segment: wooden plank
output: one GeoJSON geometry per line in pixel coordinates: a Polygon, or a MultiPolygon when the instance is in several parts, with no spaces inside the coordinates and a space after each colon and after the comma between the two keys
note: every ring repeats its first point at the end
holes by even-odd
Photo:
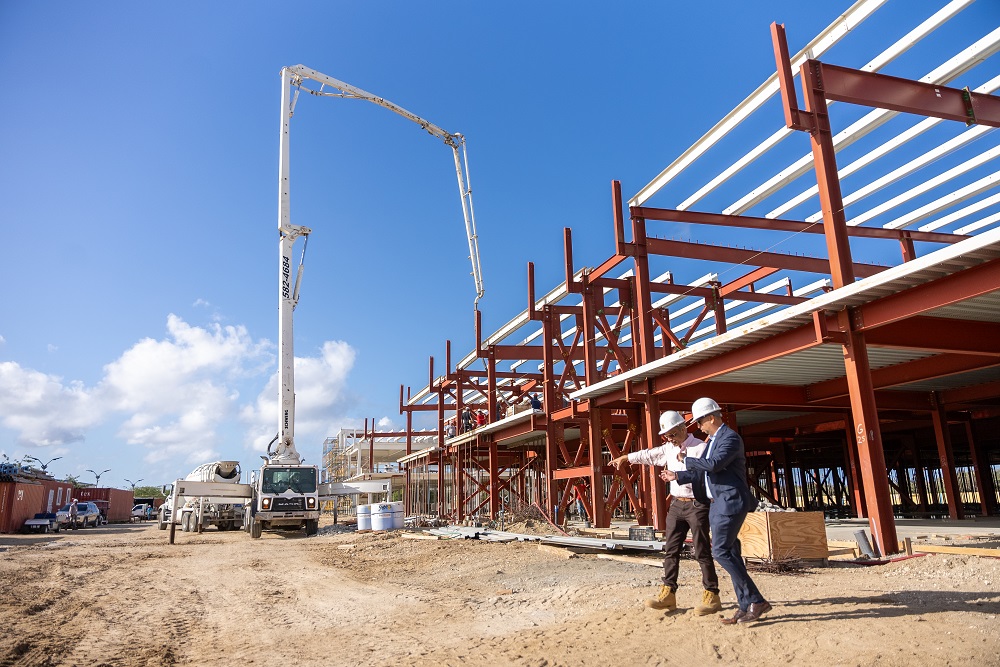
{"type": "Polygon", "coordinates": [[[541,544],[538,546],[538,550],[567,559],[573,558],[578,555],[568,549],[549,545],[541,544]]]}
{"type": "Polygon", "coordinates": [[[439,540],[442,538],[440,536],[421,533],[402,533],[401,537],[404,539],[419,540],[439,540]]]}
{"type": "Polygon", "coordinates": [[[634,564],[658,567],[662,566],[662,561],[658,559],[619,555],[600,554],[596,556],[599,559],[610,560],[634,564]]]}
{"type": "Polygon", "coordinates": [[[846,556],[857,557],[859,553],[859,550],[855,548],[844,547],[842,548],[833,548],[829,549],[828,554],[829,557],[838,556],[846,556]]]}
{"type": "Polygon", "coordinates": [[[839,548],[857,548],[857,543],[852,540],[847,541],[843,540],[828,540],[827,544],[830,549],[839,548]]]}
{"type": "Polygon", "coordinates": [[[979,548],[973,547],[944,546],[920,544],[912,544],[912,550],[916,553],[929,553],[982,556],[1000,558],[1000,549],[979,548]]]}

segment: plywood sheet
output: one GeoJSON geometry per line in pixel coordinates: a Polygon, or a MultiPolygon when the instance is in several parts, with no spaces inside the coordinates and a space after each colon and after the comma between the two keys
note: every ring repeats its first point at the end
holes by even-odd
{"type": "Polygon", "coordinates": [[[828,557],[828,548],[825,529],[824,515],[820,512],[756,512],[748,515],[739,536],[742,546],[743,557],[777,559],[795,557],[805,559],[824,559],[828,557]]]}

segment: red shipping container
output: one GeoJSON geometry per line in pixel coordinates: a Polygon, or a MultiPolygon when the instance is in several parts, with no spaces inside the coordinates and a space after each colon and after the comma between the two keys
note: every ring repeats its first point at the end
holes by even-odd
{"type": "Polygon", "coordinates": [[[46,494],[43,485],[36,483],[6,482],[0,482],[0,533],[11,533],[20,531],[25,521],[31,518],[40,511],[46,494]]]}
{"type": "Polygon", "coordinates": [[[76,490],[76,497],[81,501],[91,501],[97,503],[108,522],[129,522],[134,498],[131,490],[127,490],[108,488],[81,488],[76,490]]]}
{"type": "Polygon", "coordinates": [[[72,496],[72,484],[68,482],[55,480],[38,480],[45,490],[42,506],[36,511],[54,513],[60,508],[69,503],[69,500],[72,496]]]}

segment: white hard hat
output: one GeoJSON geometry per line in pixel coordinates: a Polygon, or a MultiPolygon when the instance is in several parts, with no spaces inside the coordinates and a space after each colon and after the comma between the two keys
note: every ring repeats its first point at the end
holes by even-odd
{"type": "Polygon", "coordinates": [[[678,411],[666,411],[661,414],[659,422],[660,428],[659,434],[664,435],[678,426],[686,423],[683,417],[678,411]]]}
{"type": "Polygon", "coordinates": [[[721,412],[721,408],[717,402],[710,398],[704,397],[695,401],[692,406],[692,416],[691,423],[695,422],[699,419],[703,417],[717,412],[721,412]]]}

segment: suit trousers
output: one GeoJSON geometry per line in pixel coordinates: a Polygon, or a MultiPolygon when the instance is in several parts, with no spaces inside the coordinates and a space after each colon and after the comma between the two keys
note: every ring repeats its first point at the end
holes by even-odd
{"type": "Polygon", "coordinates": [[[704,589],[717,593],[719,589],[718,578],[712,555],[709,531],[709,505],[698,501],[686,501],[673,498],[665,521],[665,551],[662,582],[673,590],[678,589],[677,581],[681,549],[690,529],[694,555],[701,568],[704,589]]]}
{"type": "Polygon", "coordinates": [[[765,601],[748,573],[742,556],[738,534],[748,513],[744,512],[730,515],[717,510],[718,505],[713,503],[709,513],[712,536],[712,552],[716,560],[731,577],[740,610],[746,611],[751,604],[765,601]]]}

